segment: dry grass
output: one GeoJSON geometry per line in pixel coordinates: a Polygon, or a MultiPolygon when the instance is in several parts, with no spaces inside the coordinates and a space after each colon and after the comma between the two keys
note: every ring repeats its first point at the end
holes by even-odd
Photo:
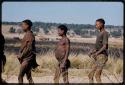
{"type": "MultiPolygon", "coordinates": [[[[53,53],[52,52],[48,52],[47,54],[42,56],[38,55],[37,57],[37,61],[39,65],[40,65],[38,69],[40,70],[37,70],[34,72],[33,73],[34,76],[51,75],[53,75],[53,73],[55,70],[55,68],[57,64],[57,60],[55,58],[53,53]]],[[[79,54],[77,57],[75,57],[71,55],[70,54],[69,58],[71,62],[71,66],[70,70],[68,71],[70,71],[72,75],[78,75],[76,76],[80,75],[81,77],[81,72],[82,70],[82,75],[83,75],[87,74],[92,65],[92,60],[86,55],[79,54]],[[76,69],[74,72],[71,69],[76,69]],[[76,71],[77,70],[77,73],[76,71]]],[[[5,67],[5,71],[4,74],[9,75],[18,75],[19,71],[20,64],[19,63],[17,59],[15,54],[6,54],[7,58],[7,62],[5,67]]],[[[121,59],[114,59],[110,57],[109,57],[108,61],[104,69],[105,70],[110,74],[115,74],[122,75],[123,73],[123,60],[121,59]]]]}
{"type": "MultiPolygon", "coordinates": [[[[70,55],[69,58],[71,62],[71,68],[69,70],[69,77],[72,79],[77,78],[75,79],[76,81],[78,77],[80,79],[84,78],[86,79],[85,81],[87,82],[88,81],[88,77],[87,76],[91,68],[92,64],[92,60],[86,55],[78,54],[80,55],[76,56],[70,55]]],[[[37,61],[40,66],[33,72],[32,72],[34,79],[35,77],[38,78],[43,78],[47,76],[53,77],[55,72],[55,68],[57,65],[57,61],[54,56],[54,53],[53,52],[49,52],[45,55],[41,55],[43,56],[39,55],[37,57],[37,61]]],[[[114,60],[113,58],[109,57],[109,59],[103,71],[107,75],[113,77],[109,79],[111,79],[112,80],[113,78],[113,82],[119,82],[119,80],[122,81],[121,78],[122,80],[123,72],[123,61],[122,59],[118,59],[114,60]]],[[[7,58],[7,62],[5,67],[4,78],[6,81],[15,82],[17,82],[17,79],[16,81],[18,74],[19,74],[19,70],[20,66],[18,59],[17,59],[15,54],[12,54],[6,53],[7,58]],[[14,77],[14,81],[13,80],[12,78],[14,77]],[[16,76],[16,79],[15,78],[16,76]]],[[[108,79],[103,73],[102,77],[103,76],[102,78],[105,80],[105,79],[104,78],[108,79]]],[[[105,81],[103,82],[109,82],[111,81],[107,80],[105,81]]],[[[48,80],[45,79],[47,83],[48,80]]],[[[79,81],[81,82],[84,80],[79,81]]],[[[41,82],[41,81],[42,80],[38,81],[41,82]]],[[[45,82],[44,79],[43,82],[45,82]]],[[[52,82],[52,79],[51,80],[52,82]]]]}

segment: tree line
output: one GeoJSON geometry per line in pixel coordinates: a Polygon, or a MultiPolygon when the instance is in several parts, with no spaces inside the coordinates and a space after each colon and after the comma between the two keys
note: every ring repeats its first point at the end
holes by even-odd
{"type": "MultiPolygon", "coordinates": [[[[97,32],[95,29],[95,25],[87,24],[74,24],[60,23],[55,23],[41,22],[33,22],[32,30],[35,32],[39,32],[39,28],[42,28],[43,29],[45,33],[49,33],[48,32],[51,27],[52,26],[56,27],[60,25],[61,24],[67,25],[66,26],[70,29],[68,30],[72,30],[78,35],[80,35],[84,37],[87,33],[91,35],[95,35],[97,32]],[[96,31],[91,31],[91,30],[95,30],[96,31]]],[[[111,25],[107,25],[104,27],[110,31],[110,30],[114,30],[110,32],[110,35],[114,36],[112,37],[117,37],[122,35],[123,27],[124,26],[117,26],[111,25]]],[[[20,22],[2,22],[3,25],[19,25],[22,23],[20,22]]],[[[14,32],[15,30],[13,28],[12,26],[10,32],[14,32]]]]}

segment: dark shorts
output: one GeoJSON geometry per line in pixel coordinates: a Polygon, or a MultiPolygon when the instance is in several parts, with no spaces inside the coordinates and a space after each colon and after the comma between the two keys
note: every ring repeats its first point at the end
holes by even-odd
{"type": "MultiPolygon", "coordinates": [[[[66,62],[64,66],[67,70],[71,65],[69,60],[70,59],[66,60],[66,62]]],[[[63,65],[63,61],[59,61],[59,68],[62,63],[63,65]]]]}
{"type": "Polygon", "coordinates": [[[38,67],[39,66],[36,61],[36,55],[34,53],[33,55],[29,56],[31,57],[25,58],[22,60],[27,62],[27,63],[30,67],[30,68],[34,69],[38,67]]]}

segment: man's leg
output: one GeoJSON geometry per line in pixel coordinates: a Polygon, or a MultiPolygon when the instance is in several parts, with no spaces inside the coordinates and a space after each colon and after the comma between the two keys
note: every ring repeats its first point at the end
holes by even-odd
{"type": "Polygon", "coordinates": [[[101,80],[101,76],[102,70],[103,69],[100,68],[96,69],[95,75],[95,78],[97,82],[97,83],[101,83],[102,81],[101,80]]]}
{"type": "Polygon", "coordinates": [[[18,81],[19,83],[23,83],[23,79],[24,75],[26,72],[28,64],[25,60],[24,63],[23,61],[20,68],[20,72],[18,77],[18,81]]]}
{"type": "Polygon", "coordinates": [[[29,69],[26,73],[27,79],[29,82],[30,83],[34,83],[34,82],[31,75],[31,69],[29,69]]]}
{"type": "Polygon", "coordinates": [[[59,71],[61,71],[59,67],[57,67],[55,73],[54,79],[54,83],[59,83],[59,80],[61,72],[59,71]]]}
{"type": "Polygon", "coordinates": [[[89,78],[89,83],[94,83],[94,82],[93,78],[97,67],[96,64],[93,64],[92,68],[88,76],[89,78]]]}
{"type": "Polygon", "coordinates": [[[0,83],[2,83],[2,72],[0,72],[0,83]]]}
{"type": "Polygon", "coordinates": [[[108,59],[108,57],[103,54],[101,54],[97,56],[97,61],[96,61],[98,64],[97,69],[95,73],[95,76],[97,83],[101,83],[102,81],[101,80],[101,76],[103,68],[105,65],[108,59]]]}
{"type": "Polygon", "coordinates": [[[64,83],[68,83],[67,84],[69,83],[68,76],[68,69],[63,69],[62,72],[63,79],[64,83]]]}

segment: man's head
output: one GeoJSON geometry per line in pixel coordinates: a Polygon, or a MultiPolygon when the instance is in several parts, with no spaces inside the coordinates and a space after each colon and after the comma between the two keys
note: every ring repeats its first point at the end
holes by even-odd
{"type": "Polygon", "coordinates": [[[26,31],[31,29],[32,25],[32,24],[31,20],[27,20],[29,19],[22,21],[22,24],[21,24],[23,31],[26,31]]]}
{"type": "Polygon", "coordinates": [[[96,27],[98,30],[102,30],[100,29],[104,28],[105,22],[105,20],[101,18],[99,19],[97,19],[96,22],[96,27]]]}
{"type": "Polygon", "coordinates": [[[68,29],[65,25],[61,25],[59,26],[58,27],[58,35],[61,36],[66,35],[68,29]]]}

